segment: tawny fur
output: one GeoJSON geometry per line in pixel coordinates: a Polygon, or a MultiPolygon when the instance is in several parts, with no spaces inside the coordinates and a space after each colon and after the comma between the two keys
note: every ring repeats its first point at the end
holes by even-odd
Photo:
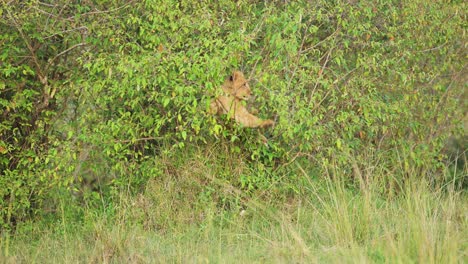
{"type": "Polygon", "coordinates": [[[210,108],[210,114],[226,114],[230,117],[234,117],[235,121],[245,127],[249,127],[253,128],[260,127],[268,127],[274,125],[274,121],[261,119],[247,111],[242,101],[248,100],[251,94],[250,88],[242,72],[238,71],[234,71],[232,75],[228,78],[227,78],[222,87],[224,94],[217,97],[216,100],[211,103],[210,108]]]}

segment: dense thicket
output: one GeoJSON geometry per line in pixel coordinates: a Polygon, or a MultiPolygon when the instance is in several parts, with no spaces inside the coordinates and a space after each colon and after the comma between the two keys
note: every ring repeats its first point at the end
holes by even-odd
{"type": "MultiPolygon", "coordinates": [[[[362,175],[360,168],[374,163],[389,176],[384,182],[387,189],[400,185],[410,172],[428,176],[437,184],[445,181],[442,166],[447,160],[441,150],[447,136],[461,134],[465,102],[466,71],[465,6],[463,2],[401,1],[178,1],[2,1],[0,12],[0,107],[0,225],[4,227],[31,216],[55,212],[57,199],[69,195],[76,204],[107,200],[115,190],[126,189],[136,191],[151,178],[168,174],[168,165],[160,162],[161,155],[183,156],[190,148],[221,144],[227,153],[235,153],[251,170],[238,179],[220,175],[245,190],[268,188],[272,182],[288,181],[287,187],[297,191],[299,183],[295,171],[298,167],[319,178],[323,171],[343,171],[351,178],[370,180],[371,171],[362,175]],[[227,120],[206,115],[207,106],[225,77],[234,69],[240,69],[248,76],[256,97],[254,104],[262,117],[274,116],[277,126],[262,132],[269,141],[265,144],[257,130],[240,128],[227,120]]],[[[223,161],[221,153],[215,153],[214,162],[223,161]]]]}

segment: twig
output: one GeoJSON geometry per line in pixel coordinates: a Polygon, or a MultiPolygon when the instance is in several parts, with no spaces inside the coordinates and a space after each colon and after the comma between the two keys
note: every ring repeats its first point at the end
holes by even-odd
{"type": "MultiPolygon", "coordinates": [[[[297,53],[294,69],[290,78],[289,79],[287,86],[287,90],[290,90],[290,86],[299,66],[299,62],[301,57],[301,55],[304,45],[307,34],[306,34],[309,27],[308,25],[304,30],[304,36],[303,36],[301,41],[301,45],[297,53]]],[[[302,20],[302,16],[301,16],[299,20],[302,20]]]]}
{"type": "MultiPolygon", "coordinates": [[[[263,14],[261,19],[259,23],[257,24],[252,32],[255,36],[260,32],[263,26],[265,17],[268,15],[264,14],[263,14]]],[[[257,65],[259,61],[261,58],[257,60],[256,60],[249,75],[249,80],[254,73],[257,65]]],[[[264,45],[260,53],[261,55],[266,48],[266,45],[264,45]]]]}
{"type": "Polygon", "coordinates": [[[63,51],[58,54],[51,60],[49,62],[47,65],[48,68],[59,56],[60,56],[70,51],[75,48],[76,48],[80,46],[86,45],[86,43],[79,43],[63,51]]]}
{"type": "Polygon", "coordinates": [[[52,17],[57,18],[58,16],[56,15],[43,10],[37,7],[33,6],[32,8],[40,12],[41,13],[48,15],[50,17],[52,17]]]}
{"type": "Polygon", "coordinates": [[[59,34],[61,34],[73,31],[85,29],[86,30],[88,30],[88,27],[84,26],[80,26],[80,27],[75,28],[67,30],[66,30],[59,32],[53,34],[44,38],[44,40],[47,39],[51,38],[59,34]]]}
{"type": "Polygon", "coordinates": [[[43,85],[47,85],[47,79],[43,73],[41,69],[41,67],[37,59],[37,57],[32,46],[31,45],[28,39],[21,28],[8,8],[6,8],[7,13],[16,28],[20,34],[28,49],[31,54],[33,61],[37,71],[37,75],[39,76],[40,81],[43,85]]]}
{"type": "MultiPolygon", "coordinates": [[[[355,68],[351,70],[344,75],[339,79],[334,81],[333,84],[335,85],[342,81],[342,80],[356,70],[358,68],[355,68]]],[[[315,109],[320,106],[322,102],[326,99],[331,91],[336,87],[333,87],[333,89],[329,89],[320,102],[315,106],[314,107],[313,109],[315,109]]]]}
{"type": "Polygon", "coordinates": [[[328,51],[326,56],[327,56],[325,61],[321,68],[320,73],[321,71],[320,77],[319,75],[312,91],[310,95],[309,102],[309,104],[312,100],[313,96],[315,93],[317,86],[318,88],[319,80],[322,79],[323,73],[325,69],[327,64],[328,64],[330,56],[333,50],[333,47],[328,51]]]}
{"type": "Polygon", "coordinates": [[[448,43],[448,41],[436,47],[431,48],[419,51],[416,51],[421,53],[430,51],[434,50],[439,49],[444,46],[448,43]]]}
{"type": "MultiPolygon", "coordinates": [[[[89,15],[100,14],[109,13],[117,11],[121,9],[125,8],[134,2],[134,0],[132,0],[127,3],[119,7],[113,9],[100,11],[100,10],[88,12],[86,13],[80,14],[81,17],[89,15]]],[[[74,16],[66,18],[66,20],[71,20],[76,16],[74,16]]]]}
{"type": "Polygon", "coordinates": [[[146,138],[141,138],[125,140],[116,140],[112,143],[128,143],[142,141],[157,140],[164,139],[164,137],[144,137],[146,138]]]}
{"type": "Polygon", "coordinates": [[[317,47],[330,38],[336,34],[340,29],[338,27],[333,33],[326,37],[322,40],[317,43],[313,46],[309,48],[302,50],[301,53],[304,53],[317,47]]]}
{"type": "Polygon", "coordinates": [[[54,4],[50,4],[39,1],[38,0],[38,4],[50,7],[55,7],[58,5],[54,4]]]}

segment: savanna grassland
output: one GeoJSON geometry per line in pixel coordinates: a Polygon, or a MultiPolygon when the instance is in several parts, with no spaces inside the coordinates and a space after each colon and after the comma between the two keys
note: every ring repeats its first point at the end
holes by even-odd
{"type": "Polygon", "coordinates": [[[462,1],[242,1],[15,1],[0,1],[0,263],[466,263],[468,259],[467,135],[467,72],[466,3],[462,1]],[[210,103],[222,93],[220,85],[236,69],[246,75],[254,95],[244,106],[257,116],[275,121],[273,128],[244,128],[227,115],[209,115],[210,103]]]}

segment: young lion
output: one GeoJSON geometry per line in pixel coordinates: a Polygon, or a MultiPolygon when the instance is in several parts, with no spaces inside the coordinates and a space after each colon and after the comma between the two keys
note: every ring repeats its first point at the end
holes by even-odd
{"type": "Polygon", "coordinates": [[[248,112],[248,111],[242,103],[243,100],[247,100],[251,94],[250,88],[242,72],[238,71],[234,71],[230,77],[226,79],[222,87],[224,94],[217,97],[216,100],[211,103],[210,108],[210,114],[227,114],[235,119],[235,121],[245,127],[249,127],[253,128],[260,127],[268,127],[274,125],[274,121],[270,120],[263,120],[248,112]]]}

